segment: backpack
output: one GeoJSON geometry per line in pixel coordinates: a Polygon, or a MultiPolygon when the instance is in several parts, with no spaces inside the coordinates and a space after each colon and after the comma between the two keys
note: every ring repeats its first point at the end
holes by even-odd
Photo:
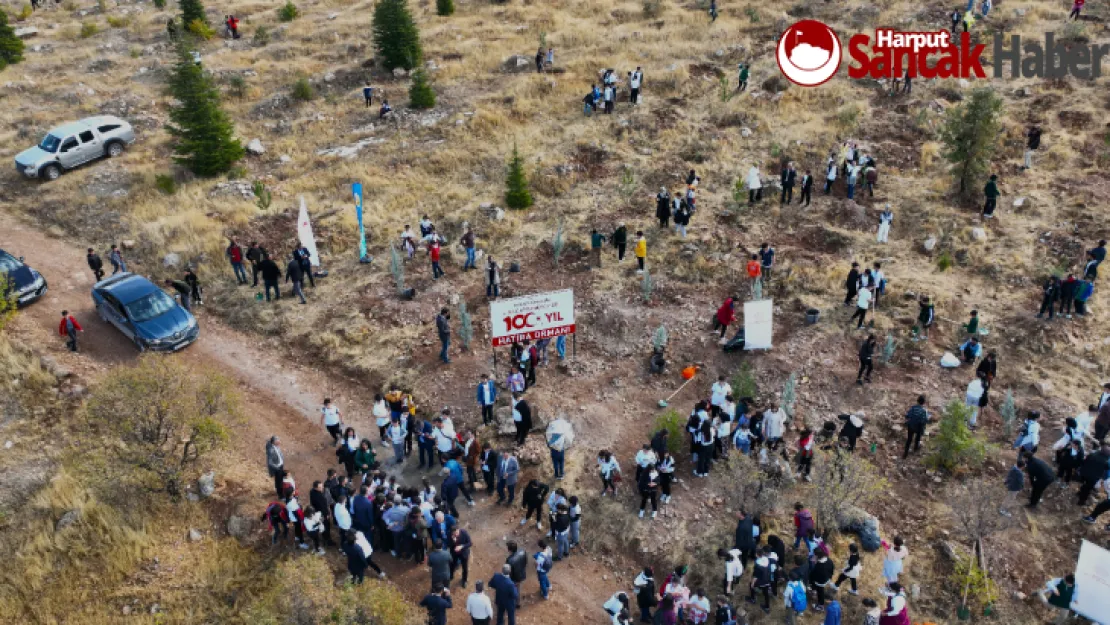
{"type": "Polygon", "coordinates": [[[546,573],[550,572],[553,567],[553,563],[552,559],[541,553],[536,553],[536,559],[538,560],[542,559],[540,566],[540,571],[546,574],[546,573]]]}
{"type": "Polygon", "coordinates": [[[791,603],[791,607],[795,612],[800,613],[804,612],[807,608],[807,594],[804,585],[798,581],[794,581],[787,584],[792,588],[791,603]]]}

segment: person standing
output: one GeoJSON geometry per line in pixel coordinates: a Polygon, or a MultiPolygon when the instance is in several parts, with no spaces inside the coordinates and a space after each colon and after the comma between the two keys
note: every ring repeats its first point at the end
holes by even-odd
{"type": "Polygon", "coordinates": [[[103,270],[103,262],[99,255],[91,247],[87,249],[87,262],[94,275],[94,282],[100,282],[103,278],[105,274],[103,270]]]}
{"type": "Polygon", "coordinates": [[[499,295],[499,288],[501,279],[500,272],[500,268],[492,256],[487,257],[486,280],[486,292],[487,298],[497,298],[499,295]]]}
{"type": "Polygon", "coordinates": [[[78,333],[83,331],[82,327],[73,316],[69,314],[68,310],[61,311],[61,320],[59,324],[59,335],[67,338],[66,347],[73,352],[78,352],[78,333]]]}
{"type": "Polygon", "coordinates": [[[1026,133],[1027,140],[1027,144],[1024,156],[1023,170],[1028,170],[1032,168],[1034,152],[1039,148],[1042,132],[1041,128],[1035,124],[1029,127],[1026,133]]]}
{"type": "Polygon", "coordinates": [[[738,66],[738,87],[737,89],[740,93],[744,91],[748,85],[749,77],[749,66],[741,62],[738,66]]]}
{"type": "Polygon", "coordinates": [[[518,446],[523,445],[529,432],[532,430],[532,415],[530,406],[527,401],[523,398],[521,393],[515,392],[512,395],[512,415],[516,432],[516,443],[518,446]]]}
{"type": "Polygon", "coordinates": [[[837,588],[846,581],[850,580],[851,586],[850,594],[858,595],[858,580],[862,570],[862,564],[858,546],[852,542],[849,546],[849,558],[845,567],[839,574],[837,579],[831,588],[837,588]]]}
{"type": "Polygon", "coordinates": [[[406,441],[409,437],[409,433],[401,417],[391,418],[391,424],[387,429],[387,436],[394,453],[394,460],[395,464],[399,465],[403,464],[406,453],[406,441]]]}
{"type": "MultiPolygon", "coordinates": [[[[730,296],[718,309],[714,318],[714,330],[720,329],[720,337],[724,338],[730,325],[735,321],[735,305],[738,300],[736,296],[730,296]]],[[[723,382],[724,376],[720,376],[718,382],[723,382]]],[[[713,406],[718,409],[721,403],[719,402],[713,406]]],[[[725,398],[722,395],[721,400],[725,398]]]]}
{"type": "Polygon", "coordinates": [[[755,561],[754,568],[750,585],[750,593],[747,601],[752,604],[756,604],[756,596],[757,592],[762,593],[763,599],[762,611],[766,614],[770,614],[770,591],[773,581],[773,571],[771,570],[770,559],[765,555],[761,555],[755,561]]]}
{"type": "Polygon", "coordinates": [[[647,250],[647,242],[643,232],[638,230],[636,234],[637,238],[635,245],[634,252],[636,257],[638,266],[637,273],[642,274],[645,269],[647,250]]]}
{"type": "Polygon", "coordinates": [[[690,222],[691,214],[691,210],[690,205],[683,200],[676,209],[674,213],[674,224],[676,232],[685,238],[687,234],[687,228],[690,222]]]}
{"type": "Polygon", "coordinates": [[[615,497],[617,493],[616,484],[620,477],[620,469],[619,464],[614,456],[607,450],[600,450],[598,457],[599,474],[603,483],[603,489],[600,495],[602,497],[611,492],[615,497]]]}
{"type": "Polygon", "coordinates": [[[321,416],[320,423],[325,427],[327,431],[333,438],[333,444],[338,444],[341,438],[342,434],[341,415],[338,407],[334,406],[330,398],[325,398],[321,410],[321,416]]]}
{"type": "Polygon", "coordinates": [[[301,268],[304,277],[306,277],[311,287],[315,289],[311,258],[311,254],[307,247],[302,246],[295,248],[292,254],[293,258],[297,260],[301,268]]]}
{"type": "Polygon", "coordinates": [[[491,620],[493,616],[493,607],[489,598],[484,592],[485,586],[484,582],[480,581],[476,581],[474,592],[469,595],[466,604],[466,608],[467,614],[471,617],[472,625],[491,625],[491,620]]]}
{"type": "Polygon", "coordinates": [[[781,173],[780,179],[782,188],[782,192],[780,198],[780,205],[791,202],[793,195],[793,189],[795,185],[797,173],[793,162],[788,162],[784,167],[781,173]]]}
{"type": "Polygon", "coordinates": [[[660,192],[656,197],[656,210],[655,215],[659,222],[659,227],[664,229],[669,227],[669,221],[671,217],[671,206],[670,195],[665,186],[660,188],[660,192]]]}
{"type": "Polygon", "coordinates": [[[921,437],[924,435],[926,426],[929,421],[929,415],[925,407],[926,401],[926,395],[919,395],[916,404],[909,409],[905,417],[905,424],[907,432],[907,437],[905,445],[903,459],[907,458],[912,444],[915,452],[919,451],[920,447],[921,437]]]}
{"type": "Polygon", "coordinates": [[[522,493],[522,506],[525,510],[525,516],[521,519],[520,524],[522,526],[526,525],[529,519],[534,515],[536,520],[536,530],[542,530],[542,511],[545,498],[550,489],[549,485],[542,483],[536,479],[531,479],[526,486],[522,493]]]}
{"type": "Polygon", "coordinates": [[[763,242],[760,247],[759,253],[761,268],[761,276],[765,284],[770,281],[771,272],[773,267],[775,255],[775,249],[765,242],[763,242]]]}
{"type": "Polygon", "coordinates": [[[625,255],[627,240],[627,229],[624,222],[619,222],[617,227],[610,238],[611,243],[617,250],[618,262],[622,262],[625,255]]]}
{"type": "Polygon", "coordinates": [[[871,290],[868,286],[861,286],[858,291],[856,301],[857,309],[848,322],[850,323],[858,318],[858,322],[856,328],[858,330],[863,329],[867,314],[873,297],[871,290]]]}
{"type": "Polygon", "coordinates": [[[984,188],[985,203],[982,212],[982,218],[987,221],[993,217],[993,213],[997,205],[997,200],[1000,195],[997,183],[998,175],[992,174],[984,188]]]}
{"type": "Polygon", "coordinates": [[[814,610],[820,612],[825,611],[825,595],[831,585],[832,579],[832,575],[835,570],[833,562],[829,559],[826,551],[822,549],[815,552],[816,559],[811,569],[809,581],[816,593],[817,597],[817,601],[814,610]]]}
{"type": "Polygon", "coordinates": [[[496,503],[511,506],[515,499],[515,491],[519,476],[520,466],[518,461],[511,450],[506,450],[501,456],[498,472],[498,479],[497,486],[498,500],[496,503]],[[508,492],[508,497],[506,500],[505,493],[506,489],[508,492]]]}
{"type": "Polygon", "coordinates": [[[488,373],[482,375],[481,381],[478,386],[476,394],[484,425],[489,425],[493,422],[494,416],[493,408],[497,397],[497,391],[495,383],[491,380],[488,373]]]}
{"type": "Polygon", "coordinates": [[[258,265],[258,273],[262,275],[265,292],[265,297],[267,302],[271,301],[270,290],[274,290],[274,300],[280,300],[281,297],[279,285],[279,281],[282,276],[282,272],[276,263],[270,258],[269,254],[263,253],[262,258],[258,265]]]}
{"type": "Polygon", "coordinates": [[[653,466],[643,471],[642,471],[638,479],[638,486],[641,497],[641,501],[639,513],[639,518],[643,518],[648,501],[650,501],[652,508],[651,517],[653,520],[657,517],[658,507],[658,489],[659,473],[653,466]]]}
{"type": "Polygon", "coordinates": [[[301,305],[307,304],[303,289],[304,272],[298,259],[295,254],[287,264],[285,275],[285,282],[292,282],[292,294],[299,297],[301,305]]]}
{"type": "Polygon", "coordinates": [[[612,114],[614,108],[615,94],[613,86],[607,83],[604,88],[603,93],[604,110],[605,114],[612,114]]]}
{"type": "Polygon", "coordinates": [[[186,267],[183,279],[185,283],[189,286],[190,290],[191,301],[199,305],[203,305],[202,291],[199,284],[199,280],[195,273],[191,267],[186,267]]]}
{"type": "Polygon", "coordinates": [[[505,562],[510,568],[509,576],[517,591],[517,610],[520,606],[519,598],[521,592],[522,584],[527,580],[527,555],[523,549],[519,549],[517,543],[513,541],[509,541],[506,546],[508,554],[509,554],[505,562]]]}
{"type": "Polygon", "coordinates": [[[919,313],[917,319],[918,327],[920,330],[920,340],[928,340],[928,336],[929,330],[934,322],[935,318],[935,308],[928,296],[922,296],[919,305],[919,313]]]}
{"type": "Polygon", "coordinates": [[[757,165],[753,164],[749,169],[746,178],[746,182],[749,192],[749,205],[753,205],[757,200],[761,200],[762,196],[762,185],[761,176],[757,165]]]}
{"type": "MultiPolygon", "coordinates": [[[[453,576],[452,557],[447,550],[449,546],[440,538],[447,538],[435,535],[432,549],[427,558],[428,566],[430,570],[431,588],[433,592],[449,588],[453,576]]],[[[437,515],[437,521],[443,518],[441,511],[437,515]]]]}
{"type": "Polygon", "coordinates": [[[1048,319],[1052,320],[1054,316],[1055,305],[1060,296],[1060,280],[1055,276],[1049,276],[1046,281],[1042,289],[1043,296],[1040,308],[1035,318],[1042,318],[1045,312],[1048,311],[1048,319]]]}
{"type": "Polygon", "coordinates": [[[633,581],[634,590],[636,595],[637,605],[640,611],[639,622],[649,624],[653,623],[652,618],[651,610],[658,605],[658,595],[654,578],[652,567],[646,565],[633,581]]]}
{"type": "Polygon", "coordinates": [[[888,202],[884,207],[884,209],[880,215],[880,222],[878,230],[877,241],[881,243],[887,243],[893,219],[893,213],[891,209],[891,205],[888,202]]]}
{"type": "Polygon", "coordinates": [[[460,240],[460,244],[464,247],[466,254],[466,260],[463,269],[465,271],[472,269],[476,269],[476,235],[468,224],[466,231],[460,240]]]}
{"type": "Polygon", "coordinates": [[[433,279],[436,280],[445,274],[442,269],[440,263],[440,253],[441,249],[440,245],[439,236],[433,232],[430,236],[431,240],[428,244],[428,252],[432,267],[433,279]]]}
{"type": "Polygon", "coordinates": [[[812,464],[814,452],[814,434],[810,429],[806,428],[801,431],[798,443],[798,449],[797,456],[799,464],[798,472],[802,474],[804,480],[808,482],[811,481],[810,473],[812,468],[812,464]]]}
{"type": "Polygon", "coordinates": [[[113,268],[113,275],[120,272],[126,272],[127,270],[126,264],[121,251],[116,244],[110,246],[109,260],[113,268]]]}
{"type": "Polygon", "coordinates": [[[372,106],[374,88],[369,82],[363,87],[362,91],[364,98],[365,104],[365,108],[371,108],[372,106]]]}
{"type": "Polygon", "coordinates": [[[419,605],[427,609],[428,615],[428,625],[447,625],[447,610],[452,607],[452,603],[449,588],[443,587],[438,590],[434,589],[422,599],[419,605]]]}
{"type": "Polygon", "coordinates": [[[596,268],[601,268],[602,262],[602,248],[606,237],[598,232],[595,228],[591,232],[591,264],[596,268]]]}
{"type": "Polygon", "coordinates": [[[829,157],[826,167],[826,171],[824,193],[826,195],[830,195],[832,187],[837,177],[838,169],[835,158],[831,156],[829,157]]]}
{"type": "Polygon", "coordinates": [[[1027,464],[1026,469],[1030,481],[1031,491],[1030,500],[1026,507],[1031,509],[1035,509],[1039,503],[1044,491],[1056,480],[1056,475],[1052,468],[1044,461],[1038,458],[1027,451],[1024,452],[1027,464]]]}
{"type": "Polygon", "coordinates": [[[634,105],[638,105],[640,100],[640,96],[643,80],[643,73],[641,67],[638,66],[635,71],[631,73],[630,82],[630,102],[634,105]]]}
{"type": "Polygon", "coordinates": [[[492,496],[495,491],[500,463],[498,453],[492,447],[489,442],[483,443],[480,458],[481,468],[486,486],[487,496],[492,496]]]}
{"type": "Polygon", "coordinates": [[[853,300],[857,297],[860,280],[859,263],[853,262],[845,280],[846,294],[844,301],[844,306],[849,306],[853,300]]]}
{"type": "Polygon", "coordinates": [[[259,245],[257,241],[252,241],[249,246],[246,253],[246,259],[250,262],[252,269],[252,274],[253,280],[252,287],[257,287],[259,274],[261,270],[260,265],[266,252],[264,248],[259,245]]]}
{"type": "Polygon", "coordinates": [[[443,307],[440,311],[435,320],[438,338],[441,344],[441,351],[439,357],[442,362],[446,364],[451,364],[448,353],[450,342],[450,335],[451,331],[449,322],[450,316],[449,308],[443,307]]]}
{"type": "Polygon", "coordinates": [[[806,169],[801,182],[801,184],[799,204],[808,207],[811,202],[811,197],[813,185],[813,177],[810,170],[806,169]]]}
{"type": "Polygon", "coordinates": [[[515,613],[519,599],[519,592],[517,587],[511,579],[512,568],[508,563],[501,566],[501,571],[493,576],[489,583],[489,587],[495,591],[495,601],[497,612],[496,625],[504,625],[506,614],[508,625],[515,625],[515,613]]]}
{"type": "Polygon", "coordinates": [[[1096,487],[1098,483],[1104,479],[1110,469],[1110,446],[1102,444],[1097,451],[1092,452],[1085,457],[1079,471],[1079,476],[1082,483],[1078,493],[1078,506],[1086,505],[1089,497],[1096,487]]]}
{"type": "Polygon", "coordinates": [[[1079,20],[1081,11],[1085,4],[1085,0],[1073,0],[1073,5],[1068,17],[1068,19],[1073,19],[1077,21],[1079,20]]]}
{"type": "Polygon", "coordinates": [[[548,600],[551,586],[548,574],[553,567],[553,560],[552,551],[544,539],[538,540],[539,551],[533,555],[535,563],[536,571],[541,593],[544,600],[548,600]]]}

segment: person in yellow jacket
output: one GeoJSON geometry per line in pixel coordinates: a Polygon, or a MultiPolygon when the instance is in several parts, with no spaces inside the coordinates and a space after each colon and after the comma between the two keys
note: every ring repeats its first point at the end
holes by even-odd
{"type": "Polygon", "coordinates": [[[973,26],[975,22],[973,11],[969,10],[964,13],[963,19],[963,32],[969,32],[973,26]]]}
{"type": "Polygon", "coordinates": [[[637,273],[643,273],[645,267],[645,263],[647,252],[647,243],[643,231],[637,231],[637,238],[634,249],[634,254],[637,258],[638,268],[637,273]]]}

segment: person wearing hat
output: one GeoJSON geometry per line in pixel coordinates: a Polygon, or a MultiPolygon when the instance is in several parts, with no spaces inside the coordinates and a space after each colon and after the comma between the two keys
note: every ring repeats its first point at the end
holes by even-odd
{"type": "Polygon", "coordinates": [[[660,188],[660,192],[657,194],[656,199],[657,204],[656,209],[656,218],[658,219],[660,228],[665,228],[669,227],[669,223],[671,216],[671,200],[670,195],[665,186],[660,188]]]}
{"type": "Polygon", "coordinates": [[[893,218],[893,213],[891,209],[891,205],[888,203],[884,205],[884,209],[880,215],[880,222],[878,230],[877,241],[881,243],[887,243],[890,230],[893,218]]]}

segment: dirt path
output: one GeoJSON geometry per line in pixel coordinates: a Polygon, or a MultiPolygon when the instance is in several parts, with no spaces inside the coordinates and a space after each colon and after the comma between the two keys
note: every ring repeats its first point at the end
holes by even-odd
{"type": "MultiPolygon", "coordinates": [[[[235,378],[248,403],[245,423],[238,427],[227,454],[242,471],[227,472],[226,480],[242,474],[250,486],[251,498],[245,503],[262,508],[269,494],[265,485],[262,447],[271,433],[282,437],[287,465],[296,475],[303,491],[313,479],[319,479],[335,464],[329,437],[316,423],[321,398],[329,394],[344,412],[345,421],[367,436],[374,431],[368,416],[373,390],[333,379],[315,370],[293,364],[285,350],[262,339],[232,331],[200,308],[201,339],[174,357],[196,365],[223,371],[235,378]]],[[[112,366],[134,362],[138,353],[121,333],[99,320],[88,293],[94,280],[80,248],[48,236],[8,215],[0,212],[0,246],[41,272],[50,284],[46,297],[19,313],[11,328],[29,344],[44,346],[41,350],[81,377],[95,379],[112,366]],[[56,331],[61,309],[68,309],[86,329],[80,338],[80,354],[68,353],[56,331]]],[[[553,589],[550,602],[541,601],[533,569],[524,588],[523,610],[517,615],[521,623],[578,623],[603,621],[600,606],[618,586],[612,571],[596,559],[579,556],[557,566],[551,574],[553,589]]],[[[505,558],[504,541],[516,540],[531,553],[541,535],[533,529],[521,531],[519,509],[507,510],[494,506],[480,494],[476,508],[461,507],[462,524],[476,543],[471,563],[471,580],[488,579],[505,558]]],[[[426,592],[429,577],[425,568],[395,562],[386,554],[377,558],[394,582],[415,602],[426,592]]],[[[462,607],[467,592],[454,588],[456,608],[451,611],[450,623],[470,623],[462,607]]],[[[406,483],[418,484],[420,475],[409,461],[402,475],[406,483]]],[[[331,554],[337,567],[343,566],[339,556],[331,554]]]]}

